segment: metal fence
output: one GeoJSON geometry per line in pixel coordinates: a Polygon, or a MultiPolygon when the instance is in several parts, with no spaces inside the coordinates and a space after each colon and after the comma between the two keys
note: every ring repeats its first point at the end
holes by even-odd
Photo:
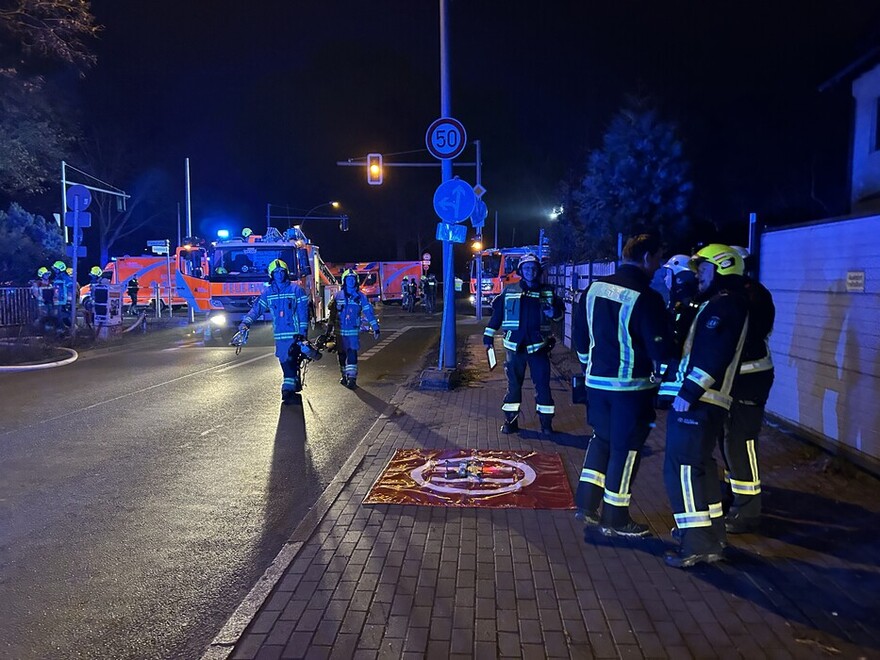
{"type": "Polygon", "coordinates": [[[20,326],[30,324],[38,318],[39,311],[38,302],[33,297],[30,287],[0,287],[0,327],[20,326]]]}
{"type": "Polygon", "coordinates": [[[587,288],[594,280],[614,273],[616,269],[616,261],[591,261],[585,263],[552,265],[547,268],[546,282],[553,286],[556,294],[565,302],[565,315],[563,323],[563,341],[566,346],[571,347],[572,308],[579,294],[587,288]]]}

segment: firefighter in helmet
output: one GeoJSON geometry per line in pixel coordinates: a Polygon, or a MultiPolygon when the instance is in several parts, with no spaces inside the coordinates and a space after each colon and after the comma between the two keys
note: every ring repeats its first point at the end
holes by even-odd
{"type": "Polygon", "coordinates": [[[54,301],[56,312],[60,319],[65,325],[69,325],[69,320],[70,307],[74,301],[74,283],[73,279],[68,272],[68,267],[63,261],[59,260],[52,264],[53,278],[53,285],[55,290],[54,301]]]}
{"type": "Polygon", "coordinates": [[[713,451],[732,402],[731,393],[748,327],[749,306],[744,290],[744,263],[742,257],[727,244],[710,244],[698,251],[691,260],[690,267],[696,271],[699,290],[697,298],[698,310],[687,331],[680,359],[669,367],[659,392],[661,399],[671,400],[671,409],[668,414],[664,479],[677,528],[672,533],[681,543],[677,551],[667,553],[665,560],[672,567],[687,568],[700,563],[711,563],[722,559],[726,536],[721,500],[721,490],[713,451]]]}
{"type": "MultiPolygon", "coordinates": [[[[759,473],[758,446],[759,435],[763,422],[764,410],[774,379],[774,368],[769,346],[769,336],[773,328],[775,317],[775,307],[771,293],[758,281],[746,275],[744,279],[745,291],[749,306],[749,322],[737,375],[734,380],[730,413],[725,425],[721,448],[726,467],[726,478],[733,496],[731,507],[725,519],[725,528],[728,534],[738,534],[753,531],[758,527],[761,513],[761,482],[759,473]]],[[[745,247],[731,246],[745,260],[750,254],[745,247]]]]}
{"type": "Polygon", "coordinates": [[[239,325],[239,331],[245,331],[266,312],[270,313],[273,323],[273,331],[276,349],[275,354],[279,360],[283,375],[281,394],[283,403],[291,403],[295,392],[300,391],[302,384],[298,377],[296,361],[291,358],[291,348],[298,342],[305,338],[308,330],[308,296],[300,285],[292,280],[288,266],[282,259],[274,259],[268,266],[270,281],[239,325]]]}
{"type": "Polygon", "coordinates": [[[42,314],[47,317],[54,315],[54,304],[55,292],[52,280],[52,273],[49,268],[42,266],[37,271],[38,279],[33,282],[32,289],[32,294],[39,304],[42,314]]]}
{"type": "Polygon", "coordinates": [[[556,297],[551,287],[540,283],[542,268],[537,256],[530,253],[520,258],[516,271],[521,277],[521,281],[508,285],[492,302],[492,315],[484,332],[483,342],[486,347],[493,347],[495,334],[502,333],[503,346],[506,350],[506,358],[504,367],[508,382],[508,388],[501,407],[506,418],[500,432],[507,434],[518,432],[523,383],[527,366],[535,387],[536,406],[542,433],[550,435],[553,431],[552,424],[555,408],[550,389],[550,366],[549,353],[555,341],[552,335],[551,321],[561,321],[564,311],[561,301],[556,297]]]}
{"type": "Polygon", "coordinates": [[[336,334],[338,338],[337,353],[341,373],[340,384],[352,389],[357,388],[359,337],[362,318],[369,324],[375,339],[380,338],[380,329],[371,304],[364,293],[359,288],[358,276],[352,269],[346,269],[341,276],[342,288],[334,296],[329,305],[328,329],[337,328],[336,334]]]}

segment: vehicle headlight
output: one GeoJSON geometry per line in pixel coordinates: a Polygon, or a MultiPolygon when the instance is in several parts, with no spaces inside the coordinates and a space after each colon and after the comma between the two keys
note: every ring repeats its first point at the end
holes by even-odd
{"type": "Polygon", "coordinates": [[[476,300],[474,295],[471,295],[469,298],[469,300],[471,304],[475,304],[475,300],[476,300]]]}
{"type": "Polygon", "coordinates": [[[210,317],[210,322],[215,325],[220,326],[225,326],[227,321],[226,314],[215,314],[210,317]]]}

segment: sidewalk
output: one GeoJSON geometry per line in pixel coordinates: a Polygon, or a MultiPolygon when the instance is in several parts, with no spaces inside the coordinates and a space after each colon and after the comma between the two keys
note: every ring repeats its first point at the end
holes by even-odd
{"type": "MultiPolygon", "coordinates": [[[[267,599],[246,601],[209,649],[205,658],[496,658],[557,658],[628,657],[635,658],[880,657],[880,482],[777,430],[766,426],[760,440],[766,511],[761,535],[730,536],[729,561],[687,570],[668,569],[662,561],[673,522],[662,479],[665,415],[660,413],[634,486],[633,518],[650,523],[654,539],[612,540],[584,529],[569,510],[477,509],[361,504],[363,498],[396,449],[457,447],[548,451],[561,453],[574,488],[583,458],[586,435],[583,406],[571,406],[567,377],[577,364],[564,345],[554,350],[557,443],[539,439],[534,430],[508,437],[499,433],[505,382],[503,370],[486,371],[479,335],[470,335],[464,360],[465,384],[452,392],[426,392],[402,387],[349,463],[351,478],[330,486],[311,523],[301,525],[275,564],[276,581],[266,580],[267,599]]],[[[538,429],[531,386],[527,379],[521,426],[538,429]]]]}

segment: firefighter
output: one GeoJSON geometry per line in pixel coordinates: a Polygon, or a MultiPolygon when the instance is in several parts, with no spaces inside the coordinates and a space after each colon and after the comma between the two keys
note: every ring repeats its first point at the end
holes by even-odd
{"type": "Polygon", "coordinates": [[[129,279],[126,290],[130,300],[129,314],[137,314],[138,296],[139,288],[140,288],[138,279],[136,274],[129,279]]]}
{"type": "Polygon", "coordinates": [[[419,285],[417,280],[414,276],[408,279],[408,289],[409,293],[408,298],[408,304],[407,308],[410,313],[415,311],[419,295],[419,285]]]}
{"type": "Polygon", "coordinates": [[[94,287],[102,283],[102,279],[103,271],[100,266],[94,266],[89,270],[90,286],[90,295],[83,298],[84,320],[88,328],[92,328],[94,324],[94,287]]]}
{"type": "Polygon", "coordinates": [[[542,433],[548,435],[553,434],[552,421],[555,409],[550,389],[550,366],[549,353],[555,341],[551,331],[551,321],[562,320],[564,310],[561,302],[555,295],[551,287],[540,283],[542,268],[538,258],[529,252],[520,259],[516,271],[522,280],[507,286],[492,302],[492,315],[484,332],[484,345],[489,348],[493,347],[495,335],[502,331],[502,343],[506,350],[505,371],[509,385],[501,407],[506,418],[500,432],[507,434],[518,433],[519,427],[518,420],[521,406],[522,386],[527,365],[536,391],[536,406],[542,433]]]}
{"type": "Polygon", "coordinates": [[[436,306],[437,284],[436,276],[431,272],[424,277],[422,284],[422,288],[424,296],[425,306],[427,313],[432,314],[435,312],[436,306]]]}
{"type": "Polygon", "coordinates": [[[297,372],[297,365],[295,360],[291,358],[291,348],[298,342],[305,338],[308,330],[308,296],[301,286],[291,279],[289,269],[286,263],[278,258],[268,264],[269,282],[239,326],[239,331],[247,330],[264,312],[270,312],[273,323],[273,331],[276,349],[275,354],[279,360],[283,375],[281,390],[282,403],[293,403],[293,394],[301,390],[302,384],[297,372]]]}
{"type": "Polygon", "coordinates": [[[726,540],[721,501],[721,490],[713,450],[731,404],[731,393],[748,327],[748,303],[744,290],[744,263],[740,255],[726,244],[710,244],[698,251],[689,264],[697,273],[699,292],[697,313],[688,330],[680,359],[669,368],[660,389],[661,398],[672,403],[668,414],[664,479],[677,527],[672,533],[680,542],[679,550],[666,553],[665,561],[670,566],[680,568],[722,560],[726,540]]]}
{"type": "Polygon", "coordinates": [[[656,417],[654,406],[657,387],[657,365],[674,360],[677,355],[671,327],[661,294],[651,288],[651,279],[660,266],[662,247],[659,237],[643,234],[629,239],[623,249],[621,263],[614,274],[594,282],[580,298],[574,313],[572,336],[579,359],[584,366],[588,400],[588,421],[593,430],[584,461],[576,496],[579,516],[587,525],[598,525],[605,536],[641,537],[650,534],[648,526],[631,520],[629,512],[633,484],[639,464],[640,454],[656,417]],[[598,514],[599,504],[603,502],[601,518],[598,514]]]}
{"type": "Polygon", "coordinates": [[[54,316],[55,309],[54,305],[55,293],[54,287],[52,281],[52,273],[49,268],[44,266],[37,269],[38,280],[35,281],[32,287],[32,295],[36,299],[44,317],[49,317],[54,316]]]}
{"type": "Polygon", "coordinates": [[[378,340],[380,336],[380,329],[371,304],[360,288],[357,274],[352,269],[346,269],[341,275],[342,289],[335,294],[329,305],[328,329],[338,327],[337,354],[341,373],[340,384],[352,389],[357,388],[359,335],[362,318],[367,322],[372,330],[374,338],[378,340]]]}
{"type": "Polygon", "coordinates": [[[68,273],[68,267],[63,261],[59,260],[52,265],[53,276],[52,280],[54,289],[54,294],[55,314],[63,325],[69,326],[70,322],[70,313],[71,305],[74,304],[74,282],[72,278],[68,273]]]}
{"type": "MultiPolygon", "coordinates": [[[[734,380],[730,413],[725,425],[721,448],[727,471],[725,479],[729,484],[734,498],[724,523],[727,533],[738,534],[753,531],[758,527],[761,511],[761,486],[758,459],[758,439],[763,421],[764,410],[774,379],[774,368],[769,347],[769,336],[772,331],[775,318],[775,308],[771,293],[755,279],[745,276],[744,284],[749,306],[749,322],[738,373],[734,380]]],[[[744,260],[749,256],[748,249],[732,246],[744,260]]]]}

